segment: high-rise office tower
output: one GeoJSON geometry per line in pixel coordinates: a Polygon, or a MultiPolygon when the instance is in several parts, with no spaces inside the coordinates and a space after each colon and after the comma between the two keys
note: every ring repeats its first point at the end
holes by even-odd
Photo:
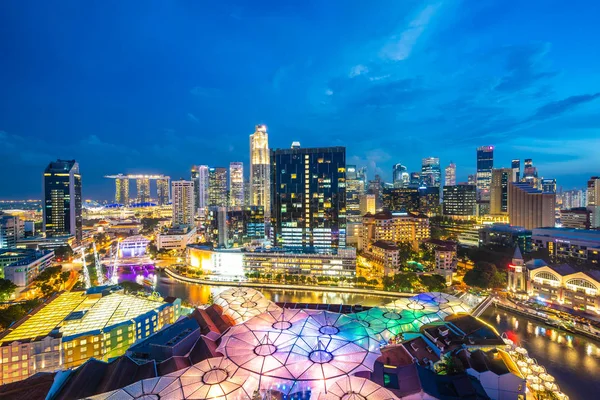
{"type": "Polygon", "coordinates": [[[346,246],[346,163],[344,147],[330,147],[326,148],[296,148],[271,150],[271,170],[272,218],[276,244],[285,248],[326,253],[331,252],[336,253],[338,248],[346,246]]]}
{"type": "Polygon", "coordinates": [[[541,179],[541,185],[542,189],[541,190],[546,193],[556,193],[556,179],[550,179],[546,178],[548,179],[541,179]]]}
{"type": "Polygon", "coordinates": [[[448,186],[444,186],[443,191],[443,213],[445,216],[460,217],[471,217],[476,215],[477,208],[476,199],[476,187],[472,185],[457,184],[459,185],[448,186]]]}
{"type": "Polygon", "coordinates": [[[528,183],[509,183],[509,194],[508,199],[509,219],[512,226],[521,226],[529,230],[542,227],[555,227],[555,200],[556,194],[552,193],[545,193],[533,187],[528,183]]]}
{"type": "Polygon", "coordinates": [[[201,209],[205,213],[208,207],[209,203],[209,167],[206,165],[195,165],[192,169],[192,181],[194,181],[195,187],[195,202],[196,210],[198,213],[201,209]]]}
{"type": "Polygon", "coordinates": [[[411,212],[418,213],[420,210],[419,188],[415,187],[408,188],[385,188],[383,194],[383,209],[393,212],[411,212]]]}
{"type": "Polygon", "coordinates": [[[129,185],[130,187],[129,178],[125,175],[119,174],[117,178],[115,178],[115,203],[120,204],[127,206],[129,203],[129,185]]]}
{"type": "Polygon", "coordinates": [[[146,203],[150,201],[150,178],[137,178],[136,181],[137,197],[136,199],[137,203],[146,203]]]}
{"type": "Polygon", "coordinates": [[[43,186],[44,197],[43,212],[43,229],[47,237],[67,235],[74,235],[77,241],[81,241],[82,237],[82,196],[81,192],[82,186],[78,163],[74,160],[58,160],[49,164],[44,173],[43,186]]]}
{"type": "Polygon", "coordinates": [[[523,177],[521,181],[529,184],[536,189],[540,189],[539,185],[537,168],[533,166],[532,159],[525,159],[524,164],[523,177]]]}
{"type": "Polygon", "coordinates": [[[477,148],[477,167],[476,184],[479,196],[479,199],[489,201],[489,192],[492,178],[493,160],[493,156],[494,146],[482,146],[477,148]]]}
{"type": "Polygon", "coordinates": [[[492,180],[490,190],[490,215],[508,215],[508,189],[509,183],[514,182],[514,170],[511,168],[500,168],[498,169],[493,169],[492,174],[492,180]]]}
{"type": "Polygon", "coordinates": [[[476,186],[476,183],[477,179],[475,174],[470,174],[468,175],[467,184],[476,186]]]}
{"type": "Polygon", "coordinates": [[[208,182],[208,206],[215,206],[226,207],[228,202],[227,199],[227,168],[217,167],[215,168],[211,167],[208,170],[208,182]]]}
{"type": "Polygon", "coordinates": [[[432,216],[439,215],[441,211],[440,206],[440,187],[422,187],[418,189],[419,195],[419,212],[425,214],[430,217],[432,216]]]}
{"type": "Polygon", "coordinates": [[[24,221],[17,216],[7,215],[0,215],[0,249],[13,248],[17,246],[17,241],[24,236],[24,221]]]}
{"type": "Polygon", "coordinates": [[[360,223],[362,215],[360,209],[360,196],[364,194],[365,190],[365,180],[359,179],[356,166],[354,165],[346,165],[346,202],[347,222],[353,222],[360,223]]]}
{"type": "Polygon", "coordinates": [[[421,174],[422,182],[425,186],[430,187],[439,187],[441,184],[441,174],[439,158],[435,157],[422,158],[422,169],[421,174]]]}
{"type": "Polygon", "coordinates": [[[250,137],[250,205],[263,206],[266,220],[270,218],[271,207],[270,204],[271,199],[270,192],[270,158],[267,129],[265,125],[257,125],[254,132],[250,137]]]}
{"type": "Polygon", "coordinates": [[[374,214],[376,211],[376,205],[375,196],[372,194],[364,194],[360,196],[359,201],[359,205],[361,217],[368,213],[374,214]]]}
{"type": "Polygon", "coordinates": [[[194,202],[194,181],[179,180],[172,182],[173,206],[172,222],[173,226],[180,225],[185,225],[192,226],[194,223],[194,218],[196,210],[194,202]]]}
{"type": "Polygon", "coordinates": [[[170,178],[159,178],[156,180],[157,200],[159,206],[167,205],[170,200],[170,178]]]}
{"type": "Polygon", "coordinates": [[[591,206],[600,206],[600,176],[594,176],[589,179],[587,183],[587,200],[586,205],[591,206]]]}
{"type": "Polygon", "coordinates": [[[358,168],[356,172],[357,174],[357,179],[359,179],[366,183],[367,181],[367,167],[363,167],[365,166],[358,168]]]}
{"type": "Polygon", "coordinates": [[[456,166],[453,162],[449,162],[451,163],[445,168],[445,186],[452,186],[456,185],[456,166]]]}
{"type": "Polygon", "coordinates": [[[512,182],[519,182],[520,178],[520,160],[518,159],[513,159],[511,165],[512,171],[513,169],[512,182]]]}
{"type": "Polygon", "coordinates": [[[420,172],[412,172],[410,173],[409,186],[413,188],[417,188],[421,186],[422,183],[421,174],[420,172]]]}
{"type": "Polygon", "coordinates": [[[230,204],[232,207],[243,206],[244,204],[244,181],[243,162],[231,162],[229,170],[229,184],[230,204]]]}
{"type": "Polygon", "coordinates": [[[200,208],[199,207],[200,202],[199,195],[199,166],[195,165],[193,165],[191,169],[191,175],[190,177],[192,182],[194,182],[194,201],[196,209],[200,208]]]}
{"type": "Polygon", "coordinates": [[[393,186],[396,188],[401,188],[408,187],[410,181],[410,177],[407,171],[407,167],[401,164],[395,164],[393,167],[393,175],[392,173],[393,181],[393,186]]]}
{"type": "Polygon", "coordinates": [[[383,186],[383,181],[380,175],[376,174],[373,180],[369,181],[367,185],[367,193],[375,195],[376,207],[377,209],[381,207],[382,194],[383,186]]]}

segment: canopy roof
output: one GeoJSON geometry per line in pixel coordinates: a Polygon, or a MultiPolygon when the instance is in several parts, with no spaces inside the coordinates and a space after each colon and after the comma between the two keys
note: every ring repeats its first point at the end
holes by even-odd
{"type": "Polygon", "coordinates": [[[319,393],[316,399],[319,400],[398,400],[398,398],[390,391],[370,380],[354,376],[348,376],[339,379],[332,384],[327,393],[319,393]]]}
{"type": "Polygon", "coordinates": [[[215,297],[214,303],[222,307],[223,313],[229,316],[238,324],[244,322],[253,317],[267,311],[271,311],[280,309],[274,302],[267,300],[261,292],[251,288],[240,288],[231,288],[226,290],[215,297]]]}

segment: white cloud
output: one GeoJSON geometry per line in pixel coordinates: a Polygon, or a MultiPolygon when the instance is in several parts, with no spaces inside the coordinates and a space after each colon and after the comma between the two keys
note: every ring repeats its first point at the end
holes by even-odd
{"type": "Polygon", "coordinates": [[[329,88],[325,90],[325,95],[330,96],[331,96],[335,93],[330,89],[329,88]]]}
{"type": "Polygon", "coordinates": [[[192,113],[187,113],[187,116],[189,120],[193,122],[198,123],[200,122],[198,118],[192,113]]]}
{"type": "Polygon", "coordinates": [[[351,68],[351,70],[349,74],[349,77],[352,78],[358,76],[362,74],[365,74],[369,72],[369,70],[367,66],[360,64],[358,64],[351,68]]]}
{"type": "Polygon", "coordinates": [[[400,34],[392,37],[390,41],[382,48],[380,55],[384,58],[399,61],[406,59],[410,56],[418,40],[425,31],[438,11],[441,7],[442,3],[434,3],[426,6],[412,19],[400,34]]]}

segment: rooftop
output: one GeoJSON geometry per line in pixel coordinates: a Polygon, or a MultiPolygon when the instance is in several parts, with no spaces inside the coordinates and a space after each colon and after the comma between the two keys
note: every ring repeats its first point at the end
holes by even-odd
{"type": "Polygon", "coordinates": [[[531,234],[531,231],[524,228],[520,226],[513,226],[509,224],[495,223],[491,225],[484,226],[481,230],[488,231],[500,232],[511,233],[523,233],[527,234],[527,233],[531,234]]]}
{"type": "Polygon", "coordinates": [[[600,230],[588,230],[571,228],[559,227],[561,228],[553,227],[545,227],[543,228],[534,228],[532,232],[533,236],[551,236],[559,238],[571,239],[586,240],[600,243],[600,230]]]}

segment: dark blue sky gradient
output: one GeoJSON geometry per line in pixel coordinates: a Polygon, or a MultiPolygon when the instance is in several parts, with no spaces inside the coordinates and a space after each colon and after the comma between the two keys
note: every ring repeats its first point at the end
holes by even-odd
{"type": "Polygon", "coordinates": [[[271,147],[288,147],[294,139],[306,146],[346,145],[348,162],[367,166],[370,178],[377,172],[390,180],[392,163],[404,163],[410,171],[419,170],[421,157],[439,156],[443,167],[454,160],[460,181],[475,170],[475,146],[492,144],[496,146],[495,167],[509,166],[511,158],[533,158],[542,177],[555,177],[564,188],[581,187],[590,175],[600,173],[600,57],[598,50],[600,4],[595,1],[510,0],[428,1],[218,1],[83,1],[35,2],[35,6],[19,0],[0,1],[0,198],[41,198],[41,173],[50,159],[75,158],[80,162],[86,198],[111,198],[114,186],[103,174],[149,172],[188,178],[191,164],[227,166],[230,161],[248,162],[248,137],[257,122],[268,124],[271,147]]]}

